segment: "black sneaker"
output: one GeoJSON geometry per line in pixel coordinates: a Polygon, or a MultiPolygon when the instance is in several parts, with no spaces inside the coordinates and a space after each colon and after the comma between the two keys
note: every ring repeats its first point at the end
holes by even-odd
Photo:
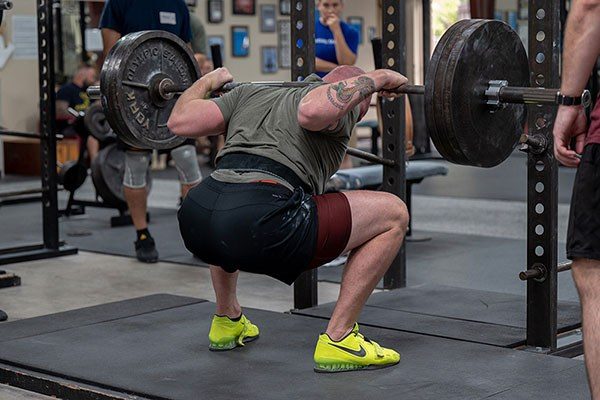
{"type": "Polygon", "coordinates": [[[156,263],[158,260],[158,253],[156,249],[155,243],[152,237],[147,236],[143,235],[140,239],[135,242],[136,255],[138,260],[142,262],[149,263],[156,263]]]}

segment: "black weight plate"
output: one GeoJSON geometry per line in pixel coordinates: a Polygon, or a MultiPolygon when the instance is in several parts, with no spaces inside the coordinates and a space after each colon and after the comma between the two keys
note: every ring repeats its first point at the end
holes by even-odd
{"type": "MultiPolygon", "coordinates": [[[[447,56],[443,54],[450,51],[446,44],[452,35],[444,34],[440,39],[432,55],[427,67],[427,71],[425,75],[425,121],[430,137],[435,138],[442,138],[446,136],[443,127],[439,120],[441,116],[436,111],[436,105],[441,105],[443,101],[442,91],[438,89],[442,86],[445,69],[445,65],[441,65],[441,61],[447,61],[447,56]]],[[[449,154],[446,144],[447,140],[435,140],[435,146],[441,154],[449,154]]],[[[455,26],[464,22],[458,21],[455,26]]]]}
{"type": "MultiPolygon", "coordinates": [[[[91,174],[93,183],[97,193],[102,199],[105,204],[117,208],[127,208],[126,201],[123,192],[123,179],[125,168],[125,151],[121,149],[115,144],[110,144],[98,152],[97,156],[93,161],[91,165],[91,174]]],[[[150,191],[152,184],[152,180],[148,170],[146,178],[147,187],[150,191]]]]}
{"type": "Polygon", "coordinates": [[[455,157],[453,161],[456,163],[470,165],[469,161],[465,156],[453,130],[452,120],[456,99],[452,97],[451,87],[454,77],[451,72],[456,64],[455,56],[462,40],[463,32],[480,26],[486,22],[485,20],[463,20],[448,29],[448,43],[442,58],[444,61],[442,64],[443,73],[441,83],[441,88],[440,92],[442,101],[439,116],[443,129],[445,143],[455,157]]]}
{"type": "Polygon", "coordinates": [[[93,136],[102,143],[115,136],[107,120],[103,107],[99,102],[95,102],[88,107],[85,112],[84,123],[86,128],[90,133],[93,136]]]}
{"type": "Polygon", "coordinates": [[[465,26],[470,24],[469,20],[461,20],[450,27],[444,34],[436,47],[430,64],[432,68],[426,79],[426,111],[431,124],[435,129],[430,135],[438,151],[447,159],[452,162],[462,164],[466,162],[460,151],[456,152],[452,136],[448,133],[449,128],[445,117],[449,94],[444,89],[448,78],[447,73],[448,61],[453,48],[460,37],[455,32],[465,26]]]}
{"type": "Polygon", "coordinates": [[[60,169],[58,175],[58,179],[59,183],[63,185],[64,189],[70,192],[72,192],[76,190],[83,185],[87,177],[87,168],[83,165],[76,161],[72,160],[64,163],[60,169]]]}
{"type": "Polygon", "coordinates": [[[465,102],[461,102],[448,109],[452,111],[453,134],[470,166],[492,167],[502,163],[515,149],[524,130],[527,114],[527,107],[523,104],[508,104],[497,110],[492,111],[486,103],[484,94],[489,82],[494,76],[498,76],[512,86],[529,87],[529,65],[527,55],[519,35],[506,23],[499,21],[487,21],[483,24],[465,31],[461,36],[460,51],[458,45],[453,52],[455,62],[451,64],[454,68],[449,75],[454,76],[450,89],[454,98],[464,98],[465,102]],[[485,60],[486,63],[476,63],[475,60],[485,60]]]}
{"type": "Polygon", "coordinates": [[[486,105],[484,92],[490,80],[507,80],[511,86],[529,86],[529,67],[524,47],[518,35],[506,24],[499,21],[473,20],[465,20],[453,25],[446,33],[445,46],[435,49],[436,57],[431,60],[436,64],[429,67],[426,82],[426,109],[428,124],[434,123],[436,128],[429,129],[432,140],[444,158],[454,163],[484,167],[492,167],[499,164],[509,156],[516,146],[526,121],[526,106],[519,104],[509,104],[498,110],[493,110],[486,105]],[[429,71],[436,71],[434,76],[429,71]]]}
{"type": "Polygon", "coordinates": [[[115,131],[126,143],[138,148],[153,149],[171,149],[182,143],[186,139],[174,135],[168,130],[166,123],[177,99],[177,95],[166,101],[158,101],[150,92],[150,88],[158,76],[168,77],[177,86],[190,87],[200,76],[199,68],[189,47],[175,35],[164,31],[144,31],[126,35],[115,45],[103,67],[101,75],[101,90],[108,120],[115,131]]]}

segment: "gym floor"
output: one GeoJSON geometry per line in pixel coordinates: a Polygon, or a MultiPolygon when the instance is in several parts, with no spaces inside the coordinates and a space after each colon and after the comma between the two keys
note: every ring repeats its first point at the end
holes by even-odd
{"type": "MultiPolygon", "coordinates": [[[[448,177],[432,178],[415,187],[412,218],[415,234],[430,236],[432,241],[411,244],[407,247],[409,286],[431,283],[524,296],[526,285],[518,280],[517,273],[525,266],[525,157],[516,154],[498,168],[465,175],[460,167],[451,166],[448,177]]],[[[107,219],[111,214],[105,210],[88,209],[88,214],[61,220],[62,239],[81,248],[78,255],[6,266],[2,268],[21,276],[22,286],[0,290],[0,308],[14,321],[160,293],[214,301],[208,269],[188,255],[190,263],[181,257],[178,237],[158,237],[158,248],[164,258],[174,261],[148,265],[138,263],[133,256],[133,231],[131,227],[113,228],[114,242],[100,245],[93,243],[111,241],[107,219]]],[[[293,308],[293,289],[266,277],[241,273],[239,295],[242,306],[275,312],[257,315],[265,321],[280,321],[279,315],[293,308]]],[[[494,354],[498,369],[504,371],[507,382],[514,378],[501,366],[510,359],[517,366],[535,367],[525,353],[493,346],[461,347],[464,342],[451,340],[446,344],[428,339],[436,335],[425,334],[418,350],[430,348],[441,364],[454,361],[460,370],[461,359],[443,360],[461,354],[468,360],[468,351],[494,354]]],[[[3,226],[0,236],[0,243],[34,242],[42,237],[39,231],[40,208],[38,203],[0,207],[0,216],[3,226]]],[[[174,220],[179,188],[172,170],[155,174],[153,187],[149,202],[156,229],[169,229],[163,221],[174,220]]],[[[565,360],[555,357],[545,357],[555,370],[568,371],[571,386],[577,384],[578,394],[574,397],[548,386],[547,398],[579,398],[587,390],[581,356],[576,360],[565,360]]],[[[494,398],[528,398],[511,395],[510,387],[487,385],[494,378],[485,376],[486,383],[476,382],[477,389],[455,386],[452,395],[444,391],[444,398],[482,398],[494,392],[494,398]],[[508,390],[503,396],[495,390],[508,390]]],[[[559,259],[564,259],[564,239],[568,214],[569,189],[574,177],[570,170],[560,170],[559,259]]],[[[319,285],[319,304],[335,301],[339,288],[339,267],[325,267],[319,285]]],[[[405,364],[415,357],[410,347],[417,337],[392,329],[374,333],[398,341],[399,350],[408,353],[405,364]]],[[[559,296],[560,301],[578,302],[570,273],[560,275],[559,296]]],[[[49,397],[6,386],[0,386],[0,399],[45,399],[49,397]]],[[[416,387],[405,389],[406,399],[425,394],[443,393],[442,388],[431,386],[428,392],[416,387]]],[[[203,328],[209,307],[197,305],[198,311],[193,313],[203,328]]],[[[78,193],[77,198],[91,199],[94,191],[88,182],[78,193]]],[[[292,323],[298,317],[313,321],[308,325],[325,326],[321,319],[290,315],[292,323]]],[[[520,382],[523,397],[528,390],[535,390],[535,384],[520,382]]],[[[201,331],[197,336],[198,345],[207,341],[201,331]]],[[[143,387],[133,393],[158,393],[143,387]]],[[[308,344],[316,338],[317,329],[312,337],[303,338],[308,344]]],[[[369,382],[377,376],[375,372],[365,375],[369,382]]],[[[180,307],[181,319],[185,322],[185,307],[180,307]]],[[[463,379],[457,369],[456,376],[443,379],[463,379]]],[[[361,377],[352,373],[350,379],[357,380],[361,377]]],[[[415,369],[428,367],[415,363],[415,369]]],[[[391,388],[390,384],[381,383],[381,387],[391,388]]],[[[11,349],[18,352],[17,342],[11,349]]],[[[8,323],[0,323],[0,330],[8,323]]],[[[267,330],[276,331],[272,325],[267,330]]]]}

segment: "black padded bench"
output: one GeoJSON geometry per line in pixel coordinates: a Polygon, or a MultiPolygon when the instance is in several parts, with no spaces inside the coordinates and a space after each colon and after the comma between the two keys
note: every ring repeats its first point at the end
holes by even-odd
{"type": "MultiPolygon", "coordinates": [[[[328,184],[327,191],[334,191],[357,190],[361,189],[370,190],[376,190],[382,185],[383,179],[383,165],[372,165],[350,169],[341,170],[332,176],[328,184]]],[[[426,177],[447,175],[449,169],[439,162],[423,160],[414,160],[407,163],[406,170],[406,203],[410,214],[412,215],[412,185],[421,183],[426,177]]],[[[407,236],[411,236],[412,230],[412,217],[408,229],[407,236]]]]}

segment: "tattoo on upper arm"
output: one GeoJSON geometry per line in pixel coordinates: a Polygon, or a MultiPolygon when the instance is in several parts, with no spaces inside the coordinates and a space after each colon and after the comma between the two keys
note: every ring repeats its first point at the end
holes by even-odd
{"type": "Polygon", "coordinates": [[[355,82],[349,86],[346,81],[342,81],[329,85],[327,92],[327,96],[330,103],[335,107],[341,110],[345,110],[346,106],[351,102],[355,93],[359,93],[361,102],[373,93],[375,92],[376,88],[373,80],[365,76],[359,76],[355,82]]]}

